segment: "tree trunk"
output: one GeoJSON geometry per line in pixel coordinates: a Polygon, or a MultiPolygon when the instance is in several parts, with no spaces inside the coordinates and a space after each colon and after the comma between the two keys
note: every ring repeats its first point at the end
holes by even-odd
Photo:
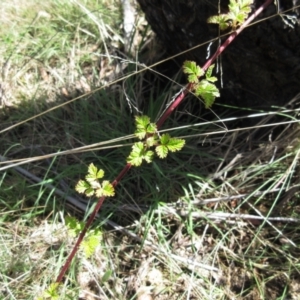
{"type": "MultiPolygon", "coordinates": [[[[231,103],[233,99],[242,106],[251,106],[277,104],[285,104],[300,91],[300,9],[295,6],[300,5],[300,0],[277,0],[281,4],[280,12],[291,9],[283,15],[277,15],[277,7],[272,3],[260,17],[254,21],[260,21],[246,29],[236,39],[225,51],[220,62],[223,74],[219,73],[223,80],[223,85],[221,89],[222,101],[231,103]],[[267,16],[272,18],[264,20],[267,16]]],[[[207,23],[208,17],[219,13],[218,3],[220,2],[220,12],[226,12],[229,0],[137,0],[144,12],[149,23],[170,54],[175,54],[211,40],[219,35],[218,25],[207,23]]],[[[208,52],[209,46],[206,44],[180,56],[180,60],[189,59],[195,60],[201,65],[205,62],[208,52]]],[[[210,53],[213,54],[218,45],[218,40],[210,46],[210,53]]],[[[253,11],[265,1],[256,0],[253,6],[253,11]]]]}

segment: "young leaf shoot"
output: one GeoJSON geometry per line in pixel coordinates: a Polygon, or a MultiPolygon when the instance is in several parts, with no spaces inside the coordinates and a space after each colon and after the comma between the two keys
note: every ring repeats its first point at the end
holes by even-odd
{"type": "Polygon", "coordinates": [[[111,183],[108,182],[110,181],[103,181],[102,183],[98,180],[104,177],[104,172],[102,169],[98,169],[93,163],[91,163],[88,168],[88,173],[85,178],[87,180],[79,180],[79,181],[75,187],[75,190],[79,193],[84,194],[89,197],[95,195],[98,197],[106,196],[107,197],[111,197],[115,195],[114,188],[111,183]]]}
{"type": "Polygon", "coordinates": [[[229,7],[229,11],[227,14],[223,14],[217,15],[210,17],[207,21],[208,23],[219,24],[220,30],[225,30],[230,27],[231,27],[235,30],[238,26],[240,26],[244,23],[248,16],[251,11],[251,5],[253,4],[253,0],[230,0],[228,7],[229,7]]]}
{"type": "Polygon", "coordinates": [[[188,77],[189,83],[193,83],[193,88],[192,88],[195,93],[196,96],[200,96],[204,101],[205,106],[206,108],[210,108],[214,102],[216,97],[220,96],[219,90],[218,89],[214,83],[215,82],[217,81],[217,77],[212,76],[212,72],[214,67],[214,65],[210,66],[205,73],[205,79],[200,80],[197,76],[197,74],[201,74],[201,76],[204,75],[204,72],[199,72],[199,69],[202,70],[200,67],[196,66],[196,62],[185,61],[183,67],[183,72],[189,74],[188,77]],[[192,77],[192,81],[189,80],[192,77]],[[197,77],[197,80],[194,78],[197,77]]]}

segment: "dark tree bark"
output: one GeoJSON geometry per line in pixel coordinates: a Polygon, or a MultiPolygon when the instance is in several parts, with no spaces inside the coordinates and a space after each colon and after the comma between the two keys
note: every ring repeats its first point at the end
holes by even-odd
{"type": "MultiPolygon", "coordinates": [[[[300,91],[300,9],[296,7],[300,4],[300,0],[277,0],[281,5],[281,12],[293,8],[283,17],[276,15],[278,9],[274,4],[270,5],[262,15],[255,21],[261,21],[247,28],[227,49],[222,56],[223,78],[224,85],[221,91],[223,101],[229,101],[235,98],[235,103],[239,102],[242,106],[246,105],[250,106],[276,104],[285,104],[300,91]],[[269,19],[263,19],[270,16],[274,16],[269,19]]],[[[170,54],[178,53],[210,40],[218,36],[218,25],[206,23],[209,16],[218,14],[218,6],[219,0],[137,0],[144,12],[149,23],[170,54]]],[[[181,56],[180,60],[191,59],[195,60],[201,65],[205,62],[207,54],[207,44],[181,56]]],[[[221,12],[225,12],[228,6],[228,0],[220,0],[221,12]]],[[[265,1],[256,0],[253,6],[254,10],[265,1]]],[[[211,55],[216,48],[219,42],[214,42],[211,48],[211,55]]]]}

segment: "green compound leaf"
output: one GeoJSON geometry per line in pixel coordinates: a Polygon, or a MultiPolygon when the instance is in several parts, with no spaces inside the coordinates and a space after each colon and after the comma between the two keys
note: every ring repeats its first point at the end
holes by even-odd
{"type": "Polygon", "coordinates": [[[174,152],[178,151],[182,149],[185,143],[185,140],[176,138],[172,138],[169,134],[163,134],[160,139],[161,145],[157,146],[155,150],[157,154],[160,158],[164,158],[167,156],[168,152],[169,151],[174,152]]]}
{"type": "Polygon", "coordinates": [[[113,197],[115,195],[115,191],[113,186],[109,181],[105,180],[102,183],[102,187],[98,188],[95,192],[97,197],[103,197],[101,196],[109,197],[113,197]]]}
{"type": "Polygon", "coordinates": [[[151,163],[153,161],[154,153],[153,151],[149,150],[147,150],[144,155],[143,158],[147,163],[151,163]]]}
{"type": "Polygon", "coordinates": [[[58,293],[58,288],[60,284],[58,283],[51,283],[49,287],[44,293],[42,297],[38,299],[48,299],[50,298],[52,300],[57,300],[61,297],[60,296],[58,293]]]}
{"type": "Polygon", "coordinates": [[[183,148],[185,144],[185,140],[176,138],[170,138],[170,139],[167,146],[169,150],[169,151],[174,152],[179,151],[183,148]]]}
{"type": "Polygon", "coordinates": [[[68,233],[71,237],[75,237],[83,230],[84,226],[84,222],[81,222],[76,219],[77,218],[67,216],[65,219],[65,222],[68,229],[68,233]]]}
{"type": "Polygon", "coordinates": [[[229,13],[231,13],[234,15],[243,14],[245,17],[246,18],[251,11],[251,5],[253,4],[253,0],[230,0],[230,2],[228,6],[229,8],[229,13]]]}
{"type": "Polygon", "coordinates": [[[142,115],[144,116],[137,116],[135,117],[136,127],[136,131],[133,133],[140,139],[144,139],[147,133],[148,134],[154,134],[156,131],[156,124],[150,122],[150,118],[148,116],[142,115]]]}
{"type": "Polygon", "coordinates": [[[230,0],[228,5],[229,11],[229,13],[235,14],[239,12],[240,8],[239,6],[240,6],[238,2],[241,2],[238,0],[230,0]]]}
{"type": "Polygon", "coordinates": [[[133,165],[134,166],[139,166],[141,165],[143,160],[147,160],[145,161],[149,163],[153,160],[154,152],[150,150],[147,150],[145,146],[142,142],[137,142],[132,146],[132,150],[128,158],[127,157],[127,162],[133,165]]]}
{"type": "Polygon", "coordinates": [[[214,102],[216,97],[219,97],[220,95],[218,88],[213,84],[206,80],[202,80],[197,86],[195,92],[196,95],[201,97],[204,101],[205,105],[206,108],[210,108],[214,102]]]}
{"type": "Polygon", "coordinates": [[[142,163],[143,157],[142,159],[142,154],[144,150],[144,144],[141,142],[137,142],[132,146],[132,150],[128,158],[127,157],[127,162],[135,166],[140,166],[142,163]]]}
{"type": "Polygon", "coordinates": [[[198,83],[199,79],[204,73],[204,71],[193,61],[185,61],[183,65],[183,72],[186,74],[188,74],[188,81],[191,83],[198,83]]]}
{"type": "Polygon", "coordinates": [[[206,80],[207,80],[213,83],[214,82],[216,82],[218,80],[217,77],[212,76],[212,77],[207,78],[206,80]]]}
{"type": "Polygon", "coordinates": [[[96,249],[100,244],[102,236],[102,234],[100,230],[91,230],[86,237],[82,242],[81,247],[86,257],[86,258],[90,258],[95,252],[96,249]]]}
{"type": "Polygon", "coordinates": [[[215,82],[217,81],[217,77],[212,76],[212,72],[214,68],[215,65],[214,64],[210,66],[207,70],[205,74],[206,78],[207,81],[211,82],[215,82]]]}
{"type": "Polygon", "coordinates": [[[169,134],[163,134],[160,139],[161,145],[165,146],[167,147],[169,151],[174,152],[178,151],[182,149],[185,143],[185,140],[171,137],[169,134]]]}
{"type": "Polygon", "coordinates": [[[86,196],[90,197],[94,195],[94,190],[89,182],[83,180],[79,180],[79,181],[75,187],[75,189],[78,193],[88,195],[86,196]]]}
{"type": "Polygon", "coordinates": [[[230,26],[232,26],[234,30],[236,27],[241,25],[244,23],[248,16],[251,11],[251,5],[253,4],[253,0],[230,0],[228,7],[229,7],[229,12],[226,14],[222,14],[217,16],[213,16],[208,19],[208,23],[212,23],[219,24],[221,30],[225,30],[230,26]]]}
{"type": "Polygon", "coordinates": [[[137,126],[141,126],[145,128],[147,127],[147,126],[150,122],[150,117],[146,116],[147,115],[144,115],[140,116],[135,116],[135,121],[137,126]]]}
{"type": "Polygon", "coordinates": [[[104,174],[104,171],[102,169],[98,170],[98,168],[92,163],[91,163],[88,168],[88,175],[86,176],[86,180],[90,181],[94,181],[94,180],[103,178],[104,174]]]}
{"type": "Polygon", "coordinates": [[[136,131],[133,133],[140,139],[141,139],[145,138],[147,131],[147,127],[150,122],[150,118],[147,116],[137,116],[135,117],[136,125],[136,131]]]}
{"type": "Polygon", "coordinates": [[[109,197],[113,197],[115,194],[115,190],[113,185],[108,181],[103,181],[102,185],[103,191],[104,196],[109,197]]]}
{"type": "Polygon", "coordinates": [[[250,13],[251,11],[251,5],[252,5],[254,1],[252,0],[240,0],[240,5],[241,9],[246,10],[247,10],[247,13],[250,13]]]}
{"type": "Polygon", "coordinates": [[[157,125],[154,123],[149,123],[147,127],[147,129],[146,129],[148,134],[154,134],[157,130],[157,125]]]}
{"type": "Polygon", "coordinates": [[[172,137],[168,134],[162,134],[160,139],[160,143],[163,145],[168,145],[169,142],[171,138],[172,137]]]}
{"type": "Polygon", "coordinates": [[[214,68],[215,65],[213,63],[207,70],[205,74],[206,79],[211,78],[212,74],[212,72],[214,68]]]}
{"type": "MultiPolygon", "coordinates": [[[[206,70],[205,75],[206,79],[202,79],[199,83],[199,80],[193,82],[192,89],[195,93],[197,96],[201,96],[204,101],[205,105],[206,108],[210,108],[213,103],[215,99],[215,98],[220,96],[219,90],[218,89],[213,83],[217,81],[217,77],[212,76],[213,68],[214,70],[214,65],[212,65],[206,70]]],[[[198,72],[198,67],[195,62],[187,61],[184,64],[184,72],[187,73],[198,72]]],[[[165,157],[166,153],[165,149],[158,148],[160,158],[161,157],[165,157]]],[[[161,140],[161,144],[166,144],[168,143],[161,140]]],[[[199,71],[200,69],[203,75],[203,70],[199,68],[199,71]]]]}
{"type": "Polygon", "coordinates": [[[225,30],[230,27],[230,19],[227,14],[222,14],[220,15],[213,16],[209,18],[208,19],[207,21],[208,23],[219,24],[220,30],[225,30]]]}
{"type": "Polygon", "coordinates": [[[87,179],[85,180],[79,180],[79,181],[75,187],[75,190],[79,193],[85,194],[86,196],[90,197],[94,195],[98,197],[106,196],[111,197],[109,196],[114,196],[114,187],[107,181],[103,181],[102,185],[99,181],[104,175],[104,171],[102,169],[98,169],[93,163],[91,163],[88,168],[88,173],[85,178],[87,179]]]}
{"type": "Polygon", "coordinates": [[[167,157],[168,151],[168,147],[164,145],[160,145],[156,147],[155,150],[157,154],[159,157],[160,158],[162,159],[167,157]]]}

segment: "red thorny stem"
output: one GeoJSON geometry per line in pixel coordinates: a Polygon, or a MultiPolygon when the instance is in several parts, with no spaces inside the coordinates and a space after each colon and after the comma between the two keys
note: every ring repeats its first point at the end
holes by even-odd
{"type": "MultiPolygon", "coordinates": [[[[71,262],[77,251],[88,229],[92,223],[96,216],[104,201],[106,197],[102,196],[98,201],[96,206],[91,214],[88,219],[74,246],[65,263],[58,276],[56,280],[57,283],[60,283],[62,280],[71,263],[71,262]]],[[[115,187],[128,171],[131,167],[131,163],[128,163],[119,174],[112,184],[115,187]]]]}
{"type": "MultiPolygon", "coordinates": [[[[95,208],[88,219],[73,248],[60,272],[56,280],[57,284],[61,282],[73,259],[88,229],[92,223],[95,218],[105,199],[104,196],[99,199],[95,208]]],[[[273,0],[266,0],[264,4],[251,15],[236,31],[231,34],[223,44],[219,47],[215,53],[206,63],[202,68],[205,72],[209,67],[216,59],[226,48],[244,28],[258,16],[273,0]]],[[[158,121],[156,125],[158,129],[162,126],[165,121],[184,99],[187,94],[193,89],[193,84],[189,83],[175,99],[158,121]]],[[[128,162],[126,165],[113,182],[112,185],[115,187],[124,176],[128,172],[132,165],[128,162]]]]}
{"type": "MultiPolygon", "coordinates": [[[[244,30],[244,28],[250,24],[265,8],[273,2],[273,0],[266,0],[264,4],[255,11],[242,25],[229,36],[226,40],[217,50],[213,55],[205,64],[202,68],[203,71],[206,71],[216,59],[228,46],[236,37],[239,34],[244,30]]],[[[189,92],[193,90],[194,84],[189,83],[175,99],[158,121],[157,124],[157,128],[161,127],[165,121],[178,106],[183,100],[188,93],[189,92]]]]}

